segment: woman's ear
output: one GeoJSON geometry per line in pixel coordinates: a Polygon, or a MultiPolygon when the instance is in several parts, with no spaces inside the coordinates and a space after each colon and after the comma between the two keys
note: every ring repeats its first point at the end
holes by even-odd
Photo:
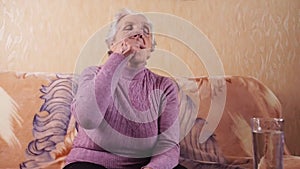
{"type": "Polygon", "coordinates": [[[111,52],[112,48],[112,47],[114,44],[112,41],[109,45],[109,49],[111,52]]]}
{"type": "Polygon", "coordinates": [[[112,49],[113,43],[110,43],[109,45],[109,49],[107,53],[108,53],[108,57],[109,56],[113,53],[112,49]]]}
{"type": "MultiPolygon", "coordinates": [[[[152,37],[151,48],[151,52],[153,52],[155,48],[155,47],[157,44],[155,38],[152,37]]],[[[153,35],[152,34],[152,36],[153,36],[153,35]]]]}

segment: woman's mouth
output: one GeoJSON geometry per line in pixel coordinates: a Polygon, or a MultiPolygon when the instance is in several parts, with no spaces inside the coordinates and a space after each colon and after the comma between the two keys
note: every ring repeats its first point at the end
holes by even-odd
{"type": "Polygon", "coordinates": [[[140,47],[140,49],[145,49],[147,47],[143,44],[141,44],[140,47]]]}

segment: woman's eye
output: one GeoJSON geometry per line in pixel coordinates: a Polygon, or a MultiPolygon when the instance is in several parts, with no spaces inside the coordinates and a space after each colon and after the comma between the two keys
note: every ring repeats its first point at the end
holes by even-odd
{"type": "Polygon", "coordinates": [[[128,25],[126,26],[125,26],[123,30],[132,30],[133,28],[133,26],[132,25],[128,25]]]}
{"type": "Polygon", "coordinates": [[[145,34],[149,34],[150,32],[149,28],[148,27],[144,27],[143,31],[145,34]]]}

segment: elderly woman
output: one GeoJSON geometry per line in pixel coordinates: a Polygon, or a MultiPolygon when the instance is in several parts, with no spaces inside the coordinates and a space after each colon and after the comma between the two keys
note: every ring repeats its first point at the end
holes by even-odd
{"type": "Polygon", "coordinates": [[[73,101],[71,108],[73,114],[78,124],[78,133],[74,141],[73,146],[66,160],[66,165],[64,169],[100,168],[119,169],[163,169],[182,168],[178,165],[179,155],[179,130],[178,115],[179,111],[178,88],[176,84],[169,78],[157,75],[145,67],[146,63],[155,47],[155,41],[152,32],[152,27],[149,21],[144,15],[127,10],[122,10],[116,17],[108,34],[106,41],[109,48],[109,57],[105,64],[100,66],[89,67],[83,71],[79,79],[77,93],[73,101]]]}

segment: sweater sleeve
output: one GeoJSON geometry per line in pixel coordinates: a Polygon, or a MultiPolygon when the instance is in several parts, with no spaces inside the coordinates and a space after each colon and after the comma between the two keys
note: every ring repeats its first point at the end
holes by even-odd
{"type": "Polygon", "coordinates": [[[162,106],[162,112],[159,118],[159,134],[157,143],[154,151],[154,155],[151,159],[149,163],[146,167],[150,167],[153,169],[171,169],[178,165],[180,151],[179,144],[179,123],[178,118],[179,114],[178,87],[174,82],[170,80],[166,90],[163,97],[164,97],[163,102],[165,102],[164,106],[162,106]]]}
{"type": "Polygon", "coordinates": [[[95,66],[86,68],[81,74],[78,81],[78,87],[76,95],[71,105],[71,111],[80,126],[86,129],[93,129],[99,126],[102,120],[107,108],[112,94],[113,89],[114,88],[110,86],[115,84],[113,82],[113,78],[116,82],[120,76],[116,71],[120,71],[122,68],[122,61],[125,61],[124,56],[120,54],[111,54],[109,58],[105,64],[101,68],[95,66]]]}

